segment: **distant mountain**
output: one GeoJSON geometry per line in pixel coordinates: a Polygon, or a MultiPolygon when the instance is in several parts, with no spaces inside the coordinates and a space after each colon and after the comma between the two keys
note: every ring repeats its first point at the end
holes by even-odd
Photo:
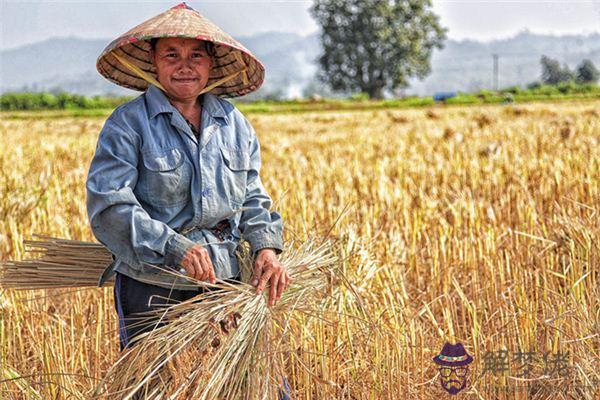
{"type": "Polygon", "coordinates": [[[444,49],[434,52],[432,59],[432,72],[423,82],[412,80],[410,92],[422,94],[430,94],[437,91],[456,90],[469,92],[481,89],[490,89],[493,85],[493,54],[498,54],[499,62],[499,88],[517,85],[523,85],[539,79],[541,74],[540,57],[544,55],[554,58],[574,69],[585,58],[590,58],[599,69],[600,67],[600,33],[586,35],[571,35],[557,36],[536,34],[524,31],[511,38],[484,42],[468,40],[457,41],[451,40],[446,42],[444,49]]]}
{"type": "MultiPolygon", "coordinates": [[[[403,91],[404,94],[428,95],[438,91],[454,90],[473,91],[492,86],[492,54],[499,54],[499,86],[504,87],[518,84],[522,85],[538,79],[540,74],[540,58],[543,54],[557,59],[573,68],[584,58],[589,58],[600,68],[600,34],[557,36],[536,34],[525,31],[511,38],[486,42],[467,40],[458,41],[448,40],[443,50],[435,51],[432,58],[432,73],[424,80],[411,79],[411,87],[403,91]]],[[[63,90],[88,95],[103,94],[114,95],[138,93],[117,86],[104,79],[95,69],[96,58],[110,40],[69,38],[51,38],[41,42],[8,50],[0,51],[0,92],[19,91],[63,90]]],[[[246,97],[253,98],[268,96],[295,97],[310,92],[324,92],[323,86],[314,81],[320,47],[317,33],[305,37],[292,33],[270,32],[238,39],[264,63],[266,70],[265,83],[258,92],[246,97]]]]}
{"type": "Polygon", "coordinates": [[[95,69],[95,61],[97,57],[109,41],[100,39],[85,39],[71,37],[67,38],[52,38],[36,43],[0,52],[0,91],[4,92],[9,90],[26,91],[38,91],[54,89],[61,89],[71,92],[89,95],[98,94],[127,94],[133,92],[121,88],[105,80],[95,69]]]}

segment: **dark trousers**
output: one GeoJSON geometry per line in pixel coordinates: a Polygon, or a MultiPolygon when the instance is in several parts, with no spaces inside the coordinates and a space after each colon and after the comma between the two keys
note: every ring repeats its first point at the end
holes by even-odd
{"type": "MultiPolygon", "coordinates": [[[[120,345],[121,351],[132,346],[131,340],[136,336],[164,325],[166,321],[161,321],[159,315],[138,315],[141,313],[188,300],[205,291],[202,287],[195,290],[183,290],[169,289],[141,282],[116,271],[114,290],[115,307],[119,318],[119,329],[120,345]]],[[[283,389],[279,389],[279,400],[289,400],[290,387],[283,376],[283,389]]],[[[231,283],[240,282],[240,277],[226,280],[231,283]]]]}
{"type": "MultiPolygon", "coordinates": [[[[160,321],[158,316],[138,315],[138,314],[162,308],[166,305],[176,304],[194,297],[202,293],[206,289],[200,288],[193,290],[183,290],[169,289],[139,281],[120,273],[116,271],[114,290],[115,307],[119,317],[119,327],[121,351],[130,346],[131,340],[136,336],[164,325],[165,321],[160,321]]],[[[226,280],[231,283],[239,282],[239,278],[226,280]]]]}

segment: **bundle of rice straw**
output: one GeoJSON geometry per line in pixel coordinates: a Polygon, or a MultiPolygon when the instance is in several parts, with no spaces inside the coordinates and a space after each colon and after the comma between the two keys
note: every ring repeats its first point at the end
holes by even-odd
{"type": "Polygon", "coordinates": [[[24,240],[25,251],[38,257],[18,261],[10,261],[0,264],[0,287],[25,290],[76,287],[97,286],[100,277],[105,268],[113,261],[110,251],[100,243],[71,240],[38,235],[33,235],[40,240],[24,240]]]}
{"type": "MultiPolygon", "coordinates": [[[[256,296],[256,288],[248,284],[253,270],[253,261],[246,246],[240,246],[239,258],[243,283],[235,285],[220,280],[214,285],[185,277],[193,284],[210,289],[187,301],[164,307],[148,313],[148,317],[154,317],[167,322],[136,338],[133,347],[126,350],[88,397],[97,398],[138,399],[274,399],[287,385],[282,385],[283,370],[290,345],[290,336],[304,326],[303,319],[315,316],[326,321],[324,313],[333,282],[346,281],[336,266],[340,264],[333,250],[335,246],[330,240],[308,239],[296,248],[291,241],[278,259],[289,271],[292,282],[275,306],[267,308],[268,290],[256,296]]],[[[24,242],[27,251],[38,254],[38,258],[7,262],[0,265],[0,287],[19,289],[37,289],[96,286],[100,275],[112,261],[112,254],[102,244],[38,236],[39,240],[31,240],[24,242]]],[[[177,272],[156,266],[166,272],[180,276],[177,272]]],[[[306,371],[319,380],[310,370],[306,371]]]]}
{"type": "MultiPolygon", "coordinates": [[[[290,329],[300,326],[299,316],[320,315],[319,307],[328,294],[337,259],[333,254],[331,241],[318,243],[309,239],[296,249],[288,249],[279,257],[290,273],[293,282],[284,292],[279,302],[273,307],[267,307],[267,294],[255,295],[256,288],[248,284],[231,284],[224,282],[213,285],[196,281],[200,285],[211,289],[187,301],[164,307],[148,313],[168,323],[137,337],[133,346],[125,351],[96,388],[91,398],[148,399],[275,399],[282,389],[283,368],[290,329]]],[[[248,282],[253,262],[247,251],[240,258],[243,282],[248,282]]]]}

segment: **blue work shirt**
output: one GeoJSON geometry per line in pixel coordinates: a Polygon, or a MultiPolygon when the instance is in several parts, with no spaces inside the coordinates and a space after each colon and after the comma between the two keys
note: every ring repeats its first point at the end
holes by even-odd
{"type": "Polygon", "coordinates": [[[192,289],[191,282],[156,269],[155,265],[179,269],[182,258],[192,246],[199,244],[207,248],[218,280],[239,276],[239,268],[236,251],[241,239],[248,241],[253,253],[264,248],[273,248],[279,254],[283,249],[283,226],[281,214],[270,210],[272,202],[261,181],[259,174],[261,162],[259,141],[252,126],[239,110],[229,102],[207,92],[200,96],[202,107],[200,136],[198,140],[183,116],[168,100],[165,94],[152,84],[143,94],[115,109],[102,128],[86,182],[88,214],[93,234],[114,256],[115,262],[107,268],[99,282],[100,286],[116,271],[145,282],[173,289],[192,289]]]}

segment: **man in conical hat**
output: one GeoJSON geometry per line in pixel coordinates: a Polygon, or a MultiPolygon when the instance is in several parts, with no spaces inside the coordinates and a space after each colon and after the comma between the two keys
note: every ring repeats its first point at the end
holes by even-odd
{"type": "Polygon", "coordinates": [[[138,97],[114,110],[101,131],[86,183],[88,212],[94,236],[113,253],[115,260],[102,276],[100,286],[115,273],[115,303],[119,315],[121,348],[128,347],[133,336],[153,328],[152,324],[139,325],[131,316],[149,309],[149,300],[171,299],[181,301],[196,296],[201,289],[186,279],[161,271],[157,266],[186,270],[187,275],[199,281],[241,280],[236,250],[242,236],[250,245],[255,261],[252,283],[260,294],[267,287],[270,306],[276,302],[290,282],[289,274],[276,257],[283,249],[281,214],[270,210],[272,202],[261,181],[259,174],[261,162],[259,141],[250,123],[225,97],[241,96],[259,89],[264,79],[264,66],[246,48],[186,4],[182,3],[133,28],[110,43],[98,58],[97,69],[107,79],[121,86],[145,92],[138,97]]]}

